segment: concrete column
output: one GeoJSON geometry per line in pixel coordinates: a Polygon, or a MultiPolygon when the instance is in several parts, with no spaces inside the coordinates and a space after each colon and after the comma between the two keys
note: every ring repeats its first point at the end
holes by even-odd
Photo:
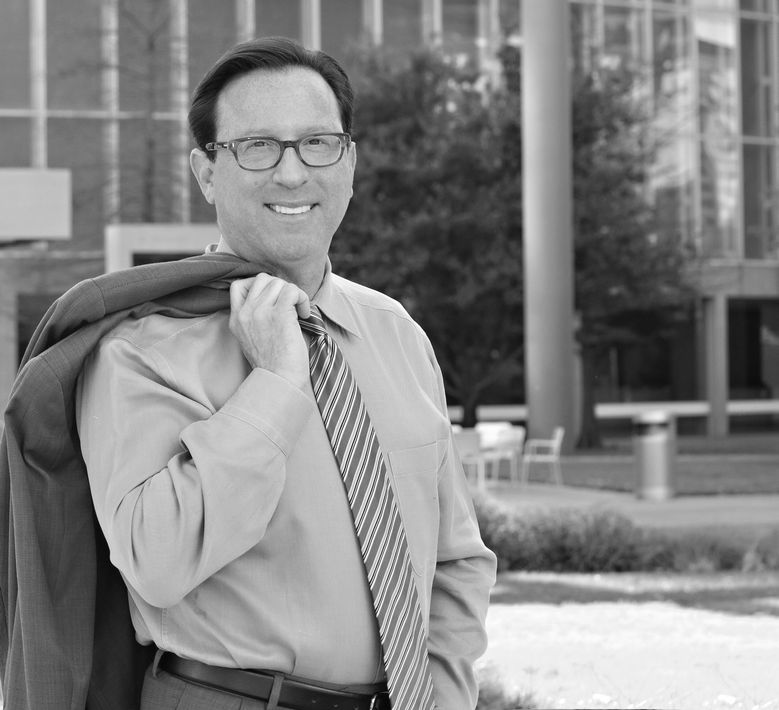
{"type": "Polygon", "coordinates": [[[364,31],[373,46],[380,46],[383,42],[383,0],[362,0],[363,22],[364,31]]]}
{"type": "Polygon", "coordinates": [[[302,38],[302,42],[305,47],[316,50],[321,49],[321,9],[320,0],[301,0],[302,38]]]}
{"type": "Polygon", "coordinates": [[[171,104],[177,118],[174,131],[173,146],[173,158],[174,168],[172,192],[174,218],[180,222],[185,223],[190,222],[191,189],[189,159],[189,135],[187,117],[189,101],[188,23],[187,0],[170,0],[171,32],[170,52],[171,56],[171,104]]]}
{"type": "Polygon", "coordinates": [[[423,43],[435,46],[441,46],[443,39],[443,19],[442,0],[422,0],[422,37],[423,43]]]}
{"type": "Polygon", "coordinates": [[[235,0],[236,34],[237,41],[241,42],[254,38],[256,31],[256,8],[254,0],[235,0]]]}
{"type": "Polygon", "coordinates": [[[101,17],[101,95],[102,108],[108,115],[103,124],[103,162],[105,173],[103,188],[103,210],[106,223],[115,223],[119,221],[120,213],[120,182],[119,149],[120,135],[118,114],[119,110],[119,60],[118,37],[118,0],[103,0],[100,7],[101,17]]]}
{"type": "Polygon", "coordinates": [[[490,81],[494,86],[498,83],[502,70],[501,64],[497,57],[497,52],[500,46],[501,37],[500,32],[499,9],[500,0],[478,0],[477,11],[477,39],[476,37],[479,67],[482,73],[490,77],[490,81]]]}
{"type": "Polygon", "coordinates": [[[707,350],[706,375],[706,394],[709,405],[709,412],[707,424],[707,433],[711,436],[726,436],[729,432],[729,421],[727,411],[729,391],[728,330],[727,298],[724,294],[718,294],[704,300],[704,325],[707,350]]]}
{"type": "Polygon", "coordinates": [[[31,150],[32,168],[46,168],[48,163],[47,150],[47,54],[46,41],[47,37],[46,0],[30,0],[30,58],[32,125],[31,150]]]}
{"type": "Polygon", "coordinates": [[[568,3],[562,0],[524,0],[522,4],[522,109],[525,317],[525,370],[529,436],[549,438],[557,425],[564,426],[567,432],[564,442],[567,449],[572,447],[574,426],[573,267],[571,105],[569,66],[569,28],[568,3]]]}

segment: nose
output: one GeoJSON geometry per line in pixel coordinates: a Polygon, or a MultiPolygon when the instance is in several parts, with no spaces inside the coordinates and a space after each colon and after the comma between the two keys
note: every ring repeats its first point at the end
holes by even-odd
{"type": "Polygon", "coordinates": [[[287,146],[283,149],[280,163],[274,168],[273,175],[273,180],[279,184],[289,187],[295,187],[301,185],[307,180],[308,174],[308,168],[300,159],[292,146],[287,146]]]}

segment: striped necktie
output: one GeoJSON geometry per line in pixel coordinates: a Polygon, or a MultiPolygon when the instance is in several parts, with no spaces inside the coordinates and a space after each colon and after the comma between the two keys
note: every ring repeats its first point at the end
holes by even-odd
{"type": "Polygon", "coordinates": [[[435,707],[426,647],[426,637],[417,590],[414,582],[406,538],[377,438],[353,376],[340,350],[327,333],[318,309],[312,308],[311,318],[300,321],[302,329],[310,334],[309,355],[313,390],[343,479],[351,509],[377,617],[391,702],[394,710],[431,710],[435,707]]]}

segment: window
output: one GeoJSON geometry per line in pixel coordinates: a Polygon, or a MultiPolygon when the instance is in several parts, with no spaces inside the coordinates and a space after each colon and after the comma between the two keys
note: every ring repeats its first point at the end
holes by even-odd
{"type": "Polygon", "coordinates": [[[477,58],[476,39],[478,35],[478,25],[477,4],[476,0],[446,0],[442,5],[443,47],[446,53],[453,55],[461,60],[475,62],[477,58]]]}
{"type": "MultiPolygon", "coordinates": [[[[296,1],[281,2],[277,0],[256,0],[256,36],[265,36],[278,35],[300,40],[302,23],[301,12],[301,3],[296,1]]],[[[326,12],[325,3],[322,3],[322,14],[326,12]]]]}
{"type": "Polygon", "coordinates": [[[173,220],[173,193],[180,185],[181,178],[189,181],[189,175],[179,177],[174,171],[178,164],[174,136],[176,124],[170,121],[149,121],[141,119],[131,119],[120,122],[120,149],[121,189],[120,205],[122,222],[168,222],[173,220]]]}
{"type": "Polygon", "coordinates": [[[779,98],[775,93],[775,86],[772,82],[771,40],[771,27],[768,21],[761,20],[741,19],[741,74],[742,96],[742,116],[743,134],[751,136],[769,136],[776,130],[773,121],[774,107],[779,98]]]}
{"type": "Polygon", "coordinates": [[[738,142],[736,56],[736,21],[734,15],[697,12],[694,18],[694,30],[697,44],[699,93],[698,105],[700,141],[700,200],[701,228],[704,252],[710,256],[737,256],[736,234],[740,189],[738,142]]]}
{"type": "Polygon", "coordinates": [[[779,258],[779,235],[776,230],[779,226],[779,179],[777,179],[777,150],[774,146],[760,145],[745,145],[743,151],[743,167],[744,233],[745,237],[744,254],[745,258],[779,258]]]}
{"type": "Polygon", "coordinates": [[[0,24],[0,108],[25,108],[30,106],[30,59],[29,38],[30,34],[28,0],[3,0],[2,17],[0,24]]]}
{"type": "Polygon", "coordinates": [[[3,137],[4,144],[3,149],[0,153],[0,167],[31,167],[31,124],[28,119],[20,118],[0,118],[0,133],[3,137]]]}
{"type": "Polygon", "coordinates": [[[94,109],[101,107],[101,71],[103,66],[101,51],[100,2],[96,0],[60,0],[47,3],[47,44],[48,104],[51,109],[94,109]]]}
{"type": "Polygon", "coordinates": [[[235,3],[216,3],[211,0],[189,0],[189,84],[191,93],[216,60],[236,42],[234,9],[235,3]]]}
{"type": "Polygon", "coordinates": [[[613,7],[604,8],[603,25],[604,41],[603,60],[609,68],[616,68],[622,66],[639,67],[646,54],[644,43],[644,13],[636,9],[613,7]]]}
{"type": "Polygon", "coordinates": [[[71,172],[72,188],[72,220],[73,238],[69,246],[82,249],[102,249],[104,220],[103,209],[103,191],[104,181],[103,166],[104,158],[100,142],[102,122],[97,120],[79,119],[50,119],[48,123],[48,148],[49,166],[54,167],[70,168],[71,172]]]}
{"type": "Polygon", "coordinates": [[[422,39],[422,13],[421,0],[385,0],[383,4],[384,14],[384,44],[388,47],[394,49],[411,50],[419,46],[422,39]]]}
{"type": "Polygon", "coordinates": [[[342,61],[350,46],[362,39],[363,25],[361,0],[328,0],[326,9],[322,7],[321,18],[322,49],[340,61],[342,61]]]}
{"type": "Polygon", "coordinates": [[[120,109],[125,110],[147,112],[166,111],[171,109],[171,50],[171,27],[168,3],[155,0],[119,0],[119,63],[120,109]]]}

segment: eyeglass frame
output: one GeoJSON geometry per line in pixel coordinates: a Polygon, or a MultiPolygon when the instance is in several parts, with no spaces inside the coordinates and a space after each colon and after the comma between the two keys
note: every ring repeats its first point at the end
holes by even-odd
{"type": "Polygon", "coordinates": [[[299,160],[306,166],[310,168],[319,168],[330,167],[336,164],[341,160],[352,140],[350,134],[346,132],[324,132],[308,134],[296,140],[283,140],[270,136],[249,136],[223,141],[214,141],[205,144],[205,150],[209,152],[215,152],[219,150],[229,150],[233,155],[237,165],[242,169],[253,172],[258,172],[275,168],[280,164],[285,152],[289,148],[293,148],[299,160]],[[247,141],[260,139],[273,142],[280,147],[278,158],[275,163],[267,167],[261,168],[249,168],[242,165],[238,158],[238,145],[247,141]],[[332,162],[322,165],[311,165],[303,158],[300,152],[300,146],[302,142],[316,136],[334,136],[339,138],[340,150],[337,158],[332,162]]]}

